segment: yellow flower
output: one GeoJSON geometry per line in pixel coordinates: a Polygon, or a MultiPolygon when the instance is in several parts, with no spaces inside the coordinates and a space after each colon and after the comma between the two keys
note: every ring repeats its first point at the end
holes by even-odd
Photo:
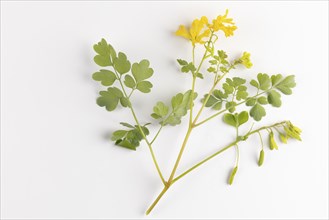
{"type": "Polygon", "coordinates": [[[244,52],[241,58],[240,57],[240,62],[247,68],[251,68],[253,65],[250,60],[250,53],[244,52]]]}
{"type": "Polygon", "coordinates": [[[209,27],[215,32],[220,30],[224,32],[226,37],[233,36],[234,31],[238,28],[235,26],[232,18],[227,18],[228,12],[228,10],[227,9],[226,12],[224,16],[219,15],[216,19],[213,20],[213,22],[209,27]]]}
{"type": "Polygon", "coordinates": [[[206,42],[202,39],[209,37],[210,33],[210,31],[207,27],[208,23],[208,21],[207,17],[203,16],[199,21],[199,19],[195,19],[192,23],[191,27],[190,27],[188,32],[187,28],[183,25],[180,25],[178,30],[177,30],[175,34],[178,36],[184,37],[185,38],[191,41],[193,46],[195,46],[196,43],[204,44],[206,42]],[[205,26],[208,29],[204,30],[205,26]]]}

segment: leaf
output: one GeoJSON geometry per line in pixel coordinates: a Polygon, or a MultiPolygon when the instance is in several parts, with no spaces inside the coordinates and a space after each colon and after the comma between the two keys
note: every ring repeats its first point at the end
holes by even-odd
{"type": "Polygon", "coordinates": [[[217,70],[213,67],[210,67],[206,70],[211,73],[211,72],[215,73],[216,71],[217,70]]]}
{"type": "Polygon", "coordinates": [[[238,120],[238,122],[239,126],[240,126],[245,123],[249,120],[249,115],[247,111],[243,111],[239,113],[237,118],[238,120]]]}
{"type": "Polygon", "coordinates": [[[225,107],[226,107],[227,110],[231,113],[233,113],[234,112],[236,108],[235,109],[236,103],[237,102],[232,101],[231,102],[227,102],[225,107]]]}
{"type": "Polygon", "coordinates": [[[238,124],[238,120],[236,116],[237,115],[229,114],[231,113],[226,113],[225,115],[224,113],[223,120],[225,123],[234,127],[238,127],[239,126],[238,124]]]}
{"type": "Polygon", "coordinates": [[[107,91],[99,91],[101,92],[98,94],[102,95],[97,99],[97,104],[102,107],[107,107],[105,108],[109,111],[113,111],[117,106],[120,98],[124,96],[123,95],[121,91],[118,88],[114,87],[109,87],[107,91]]]}
{"type": "Polygon", "coordinates": [[[177,61],[179,64],[179,65],[183,66],[188,64],[188,62],[184,60],[180,59],[177,59],[177,61]]]}
{"type": "Polygon", "coordinates": [[[257,76],[258,81],[259,83],[259,87],[261,90],[265,90],[269,89],[271,85],[271,81],[268,75],[264,73],[263,75],[263,73],[259,73],[257,76]]]}
{"type": "Polygon", "coordinates": [[[266,115],[266,111],[265,111],[264,107],[263,107],[259,104],[258,103],[256,104],[251,108],[250,112],[250,116],[254,118],[255,121],[260,121],[262,118],[263,117],[266,115]]]}
{"type": "Polygon", "coordinates": [[[116,141],[115,144],[115,145],[119,146],[132,150],[136,151],[136,146],[129,141],[129,140],[126,139],[122,140],[120,139],[116,141]]]}
{"type": "Polygon", "coordinates": [[[111,86],[114,82],[117,79],[115,75],[112,71],[102,69],[98,72],[95,72],[92,77],[95,81],[100,81],[102,85],[107,86],[111,86]]]}
{"type": "Polygon", "coordinates": [[[161,118],[164,118],[166,115],[167,117],[167,115],[169,111],[169,107],[167,106],[162,102],[157,102],[155,106],[154,105],[153,110],[154,114],[155,114],[161,118]]]}
{"type": "Polygon", "coordinates": [[[149,67],[150,64],[148,60],[144,59],[138,63],[134,63],[132,66],[132,73],[137,83],[149,78],[153,75],[153,69],[149,67]]]}
{"type": "Polygon", "coordinates": [[[292,92],[291,88],[294,88],[296,85],[294,77],[296,76],[292,75],[289,75],[280,82],[277,84],[275,88],[279,90],[281,92],[286,95],[288,95],[292,94],[292,92]]]}
{"type": "Polygon", "coordinates": [[[135,128],[135,127],[128,123],[124,122],[120,122],[120,124],[126,127],[131,128],[135,128]]]}
{"type": "Polygon", "coordinates": [[[243,99],[243,100],[247,98],[248,96],[248,92],[239,90],[240,91],[237,91],[236,95],[236,99],[239,101],[243,99]]]}
{"type": "Polygon", "coordinates": [[[174,116],[175,115],[171,115],[164,121],[164,125],[168,124],[174,126],[181,123],[181,121],[180,117],[174,116]]]}
{"type": "Polygon", "coordinates": [[[127,56],[124,53],[120,52],[118,53],[118,57],[114,59],[114,67],[117,71],[118,73],[123,74],[128,73],[131,67],[131,66],[130,62],[127,60],[127,56]]]}
{"type": "Polygon", "coordinates": [[[131,89],[135,88],[136,84],[136,83],[132,76],[128,75],[126,75],[125,77],[124,84],[129,88],[133,88],[131,89]]]}
{"type": "MultiPolygon", "coordinates": [[[[132,150],[136,150],[136,147],[138,147],[143,139],[143,135],[140,130],[138,125],[133,126],[127,123],[121,122],[120,124],[132,129],[128,130],[119,130],[114,132],[112,136],[112,140],[116,141],[115,144],[115,145],[119,146],[132,150]]],[[[149,135],[149,131],[146,126],[147,124],[141,127],[145,136],[149,135]]]]}
{"type": "Polygon", "coordinates": [[[257,101],[259,104],[263,105],[268,104],[268,101],[266,97],[264,96],[262,96],[258,98],[257,101]]]}
{"type": "Polygon", "coordinates": [[[130,106],[130,101],[125,97],[121,97],[120,100],[120,102],[123,107],[127,107],[130,106]]]}
{"type": "Polygon", "coordinates": [[[256,103],[256,99],[254,98],[250,98],[246,101],[246,105],[249,106],[254,106],[256,103]]]}
{"type": "Polygon", "coordinates": [[[250,81],[250,85],[255,86],[253,87],[259,88],[259,85],[257,81],[253,79],[253,80],[250,81]]]}
{"type": "Polygon", "coordinates": [[[127,131],[125,130],[118,130],[114,132],[113,133],[111,139],[112,141],[116,141],[124,137],[127,133],[127,131]]]}
{"type": "Polygon", "coordinates": [[[143,81],[138,83],[136,88],[140,91],[144,93],[148,93],[150,92],[152,87],[153,87],[152,83],[148,81],[143,81]]]}
{"type": "Polygon", "coordinates": [[[233,77],[233,86],[236,87],[237,87],[245,83],[247,81],[245,79],[238,77],[233,77]]]}
{"type": "Polygon", "coordinates": [[[233,168],[230,175],[228,183],[230,184],[228,185],[232,185],[232,184],[234,180],[234,178],[237,172],[238,168],[238,166],[237,166],[233,168]]]}
{"type": "Polygon", "coordinates": [[[269,102],[272,106],[276,107],[280,107],[282,103],[281,101],[281,97],[280,93],[276,92],[278,91],[272,90],[269,92],[268,93],[268,98],[267,96],[268,104],[269,102]]]}
{"type": "Polygon", "coordinates": [[[224,99],[228,98],[228,94],[224,93],[220,90],[214,90],[213,95],[218,99],[224,99]]]}
{"type": "Polygon", "coordinates": [[[191,70],[192,74],[196,69],[192,62],[191,62],[186,65],[182,66],[181,71],[181,72],[186,73],[190,72],[191,70]]]}
{"type": "Polygon", "coordinates": [[[105,39],[103,39],[92,47],[94,48],[94,49],[97,54],[99,54],[94,57],[94,62],[98,65],[103,67],[108,66],[112,66],[113,64],[113,59],[117,58],[116,57],[116,53],[114,49],[111,45],[107,43],[105,39]]]}
{"type": "Polygon", "coordinates": [[[264,159],[264,150],[261,150],[260,153],[258,162],[258,166],[262,166],[264,159]]]}
{"type": "Polygon", "coordinates": [[[232,94],[234,90],[234,87],[229,85],[228,83],[223,83],[222,87],[225,91],[226,94],[232,94]]]}
{"type": "Polygon", "coordinates": [[[276,84],[278,84],[282,79],[283,78],[281,74],[276,74],[278,75],[272,75],[271,78],[272,86],[276,86],[276,84]]]}
{"type": "Polygon", "coordinates": [[[220,102],[216,103],[216,104],[212,106],[212,109],[216,110],[220,110],[222,107],[222,102],[220,102]]]}
{"type": "Polygon", "coordinates": [[[192,103],[191,102],[197,97],[197,93],[192,94],[192,90],[189,90],[183,94],[181,93],[179,93],[172,98],[171,102],[172,108],[172,112],[166,120],[165,119],[163,123],[164,125],[168,124],[172,125],[176,125],[181,123],[181,118],[186,115],[192,103]]]}
{"type": "Polygon", "coordinates": [[[204,78],[202,73],[198,72],[196,75],[196,77],[201,78],[199,79],[203,79],[204,78]]]}

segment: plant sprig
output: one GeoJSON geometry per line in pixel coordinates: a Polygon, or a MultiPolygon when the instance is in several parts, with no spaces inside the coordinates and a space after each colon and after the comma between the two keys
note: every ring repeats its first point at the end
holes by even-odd
{"type": "Polygon", "coordinates": [[[261,133],[264,131],[268,132],[268,145],[270,150],[279,149],[275,136],[277,134],[281,142],[286,144],[289,138],[301,141],[301,130],[289,121],[284,121],[252,130],[254,122],[249,131],[241,136],[239,130],[240,126],[245,126],[249,121],[260,122],[266,115],[265,106],[270,105],[277,108],[282,105],[281,95],[291,95],[296,84],[294,75],[284,76],[280,74],[271,75],[264,73],[258,73],[254,79],[250,80],[235,76],[228,77],[232,70],[241,65],[250,69],[253,65],[250,59],[250,54],[244,51],[239,58],[231,60],[225,51],[216,49],[215,44],[220,37],[219,32],[223,32],[226,38],[232,36],[236,28],[233,19],[227,17],[228,10],[224,15],[220,15],[210,23],[206,17],[194,20],[189,30],[185,26],[181,25],[176,33],[190,41],[192,45],[192,59],[189,61],[185,59],[176,59],[182,73],[190,75],[191,79],[191,89],[179,93],[173,96],[170,103],[159,101],[154,105],[149,122],[140,123],[136,114],[132,100],[133,92],[150,93],[154,87],[149,80],[155,74],[147,59],[132,63],[123,52],[116,52],[113,46],[103,39],[93,46],[96,53],[93,61],[102,68],[91,77],[107,89],[98,92],[97,104],[109,111],[114,111],[120,107],[129,109],[134,119],[133,123],[123,122],[119,123],[125,128],[114,131],[111,138],[115,145],[134,151],[139,147],[144,140],[149,149],[154,164],[164,188],[145,213],[149,214],[169,188],[180,179],[203,164],[230,148],[235,147],[236,153],[236,160],[227,182],[231,185],[238,172],[238,165],[240,156],[239,148],[243,142],[247,141],[250,136],[257,133],[260,139],[261,149],[259,156],[258,165],[262,166],[265,159],[265,151],[263,138],[261,133]],[[236,138],[231,143],[192,166],[181,174],[175,175],[193,130],[222,114],[224,123],[236,129],[236,138]],[[189,115],[186,134],[173,168],[168,178],[164,178],[152,146],[161,133],[164,127],[180,125],[185,115],[189,115]],[[213,76],[208,93],[202,96],[200,103],[196,102],[198,94],[195,90],[197,81],[204,78],[205,73],[201,73],[202,67],[206,64],[207,73],[213,76]],[[199,44],[204,46],[204,52],[199,63],[196,63],[195,47],[199,44]],[[200,120],[205,108],[210,108],[216,112],[200,120]],[[150,124],[155,122],[158,128],[150,141],[150,124]],[[201,105],[195,113],[194,110],[197,105],[201,105]],[[245,110],[238,112],[238,107],[242,109],[243,105],[245,110]]]}

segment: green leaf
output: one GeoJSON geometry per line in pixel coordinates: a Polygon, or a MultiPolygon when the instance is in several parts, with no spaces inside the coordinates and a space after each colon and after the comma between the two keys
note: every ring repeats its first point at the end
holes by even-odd
{"type": "Polygon", "coordinates": [[[136,146],[129,141],[129,140],[126,139],[122,140],[120,139],[116,141],[115,144],[115,145],[119,146],[132,150],[136,151],[136,146]]]}
{"type": "Polygon", "coordinates": [[[253,80],[250,81],[250,85],[255,86],[253,87],[259,88],[259,85],[257,81],[253,79],[253,80]]]}
{"type": "Polygon", "coordinates": [[[175,115],[171,115],[164,121],[164,125],[168,124],[174,126],[181,123],[181,121],[180,117],[174,116],[175,115]]]}
{"type": "Polygon", "coordinates": [[[210,67],[206,70],[211,73],[212,71],[213,73],[217,71],[216,70],[214,67],[210,67]]]}
{"type": "Polygon", "coordinates": [[[112,141],[116,141],[122,138],[126,135],[128,131],[124,130],[118,130],[114,132],[113,133],[111,139],[112,141]]]}
{"type": "Polygon", "coordinates": [[[232,101],[231,102],[227,102],[225,107],[226,107],[227,110],[231,113],[233,113],[234,112],[236,108],[235,109],[236,103],[237,102],[232,101]]]}
{"type": "Polygon", "coordinates": [[[238,120],[238,122],[239,126],[240,126],[245,123],[249,120],[249,115],[247,111],[243,111],[239,113],[237,118],[238,120]]]}
{"type": "Polygon", "coordinates": [[[133,88],[131,89],[135,88],[136,84],[136,83],[132,76],[128,75],[126,75],[125,77],[124,84],[129,88],[133,88]]]}
{"type": "MultiPolygon", "coordinates": [[[[221,100],[219,100],[212,95],[210,95],[205,105],[205,107],[211,107],[215,104],[220,101],[221,100]]],[[[207,93],[206,95],[204,95],[203,101],[205,101],[205,100],[208,95],[207,93]]]]}
{"type": "Polygon", "coordinates": [[[189,90],[183,94],[181,93],[179,93],[172,98],[171,102],[172,108],[172,112],[166,120],[164,120],[163,124],[166,125],[166,124],[175,125],[181,123],[181,118],[186,115],[192,103],[191,102],[197,97],[197,93],[192,94],[192,90],[189,90]]]}
{"type": "Polygon", "coordinates": [[[269,89],[271,85],[271,81],[268,75],[264,73],[263,75],[263,73],[259,73],[257,76],[258,81],[259,83],[259,87],[261,90],[265,90],[269,89]]]}
{"type": "Polygon", "coordinates": [[[229,85],[228,83],[223,83],[222,87],[225,91],[226,94],[232,94],[234,90],[234,87],[229,85]]]}
{"type": "Polygon", "coordinates": [[[280,107],[282,103],[281,101],[281,97],[280,93],[276,92],[278,91],[272,90],[269,93],[268,91],[268,95],[267,99],[270,104],[275,107],[280,107]]]}
{"type": "Polygon", "coordinates": [[[209,60],[209,63],[213,65],[215,65],[219,62],[216,60],[209,60]]]}
{"type": "Polygon", "coordinates": [[[243,100],[247,98],[248,96],[248,92],[239,90],[236,94],[236,99],[239,101],[243,99],[243,100]]]}
{"type": "Polygon", "coordinates": [[[102,69],[98,72],[95,72],[92,77],[95,81],[100,81],[102,85],[107,86],[111,86],[114,82],[117,79],[115,75],[112,71],[102,69]]]}
{"type": "Polygon", "coordinates": [[[228,96],[228,94],[224,93],[220,90],[214,90],[213,94],[217,99],[221,99],[222,100],[227,98],[228,96]]]}
{"type": "Polygon", "coordinates": [[[123,107],[127,107],[130,106],[130,101],[125,97],[121,97],[120,100],[120,102],[123,107]]]}
{"type": "Polygon", "coordinates": [[[294,88],[296,85],[294,77],[296,76],[292,75],[289,75],[280,82],[277,84],[275,88],[279,90],[281,92],[286,95],[288,95],[292,94],[292,92],[291,88],[294,88]]]}
{"type": "Polygon", "coordinates": [[[193,73],[196,69],[192,62],[191,62],[186,65],[182,66],[181,70],[183,73],[187,73],[191,71],[193,73]]]}
{"type": "Polygon", "coordinates": [[[256,104],[251,108],[250,112],[250,116],[254,118],[255,121],[260,121],[262,118],[263,117],[266,115],[266,111],[265,111],[264,107],[263,107],[259,104],[258,103],[256,104]]]}
{"type": "Polygon", "coordinates": [[[239,126],[238,124],[238,120],[236,116],[237,115],[229,114],[231,113],[226,113],[225,115],[224,113],[223,120],[225,123],[234,127],[238,127],[239,126]]]}
{"type": "Polygon", "coordinates": [[[272,75],[271,78],[272,86],[276,86],[276,84],[278,84],[282,79],[283,78],[281,74],[276,74],[278,75],[272,75]]]}
{"type": "Polygon", "coordinates": [[[188,62],[182,59],[177,59],[177,61],[179,64],[179,65],[183,66],[188,64],[188,62]]]}
{"type": "Polygon", "coordinates": [[[154,114],[155,114],[161,118],[164,118],[166,115],[167,117],[167,115],[169,111],[169,107],[167,106],[162,102],[157,102],[155,106],[154,105],[153,110],[154,114]]]}
{"type": "Polygon", "coordinates": [[[257,101],[259,104],[264,105],[268,104],[268,101],[266,97],[264,96],[262,96],[258,98],[257,101]]]}
{"type": "Polygon", "coordinates": [[[130,62],[127,60],[127,56],[124,53],[120,52],[118,53],[118,57],[114,59],[114,67],[117,71],[118,73],[123,74],[128,73],[131,67],[131,66],[130,62]]]}
{"type": "Polygon", "coordinates": [[[120,124],[126,127],[131,128],[135,128],[135,127],[128,123],[124,122],[120,122],[120,124]]]}
{"type": "Polygon", "coordinates": [[[153,69],[149,67],[150,65],[149,61],[145,59],[138,63],[134,63],[132,66],[132,73],[137,83],[146,79],[150,78],[153,74],[153,69]]]}
{"type": "Polygon", "coordinates": [[[97,104],[102,107],[105,107],[108,111],[112,111],[116,108],[121,97],[123,97],[122,91],[115,87],[109,87],[107,91],[100,91],[99,95],[100,94],[101,95],[97,100],[97,104]]]}
{"type": "Polygon", "coordinates": [[[113,64],[113,59],[117,58],[116,57],[116,53],[114,49],[111,45],[107,43],[105,39],[102,39],[101,41],[94,45],[94,49],[97,54],[99,54],[94,57],[94,62],[98,65],[103,67],[108,66],[112,66],[113,64]]]}
{"type": "Polygon", "coordinates": [[[217,103],[212,106],[212,109],[216,110],[220,110],[222,107],[222,102],[219,102],[217,103]]]}
{"type": "Polygon", "coordinates": [[[172,106],[173,110],[177,109],[181,103],[183,99],[183,94],[181,93],[179,93],[173,97],[171,101],[172,106]]]}
{"type": "Polygon", "coordinates": [[[202,73],[198,72],[196,75],[196,77],[201,78],[199,79],[203,79],[204,78],[202,73]]]}
{"type": "Polygon", "coordinates": [[[136,88],[140,91],[144,93],[148,93],[150,92],[152,87],[153,87],[152,83],[148,81],[143,81],[138,83],[136,88]]]}
{"type": "Polygon", "coordinates": [[[245,83],[247,81],[245,79],[238,77],[233,77],[233,86],[236,87],[237,87],[245,83]]]}
{"type": "Polygon", "coordinates": [[[254,98],[250,98],[246,101],[246,105],[249,106],[254,106],[256,103],[256,99],[254,98]]]}

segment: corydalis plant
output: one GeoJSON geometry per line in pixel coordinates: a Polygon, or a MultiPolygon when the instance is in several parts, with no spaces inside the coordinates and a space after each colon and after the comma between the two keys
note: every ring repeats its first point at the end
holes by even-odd
{"type": "Polygon", "coordinates": [[[302,131],[287,120],[253,130],[253,124],[248,132],[243,134],[239,133],[239,128],[252,120],[258,122],[266,115],[264,106],[281,107],[281,95],[292,95],[292,89],[295,85],[294,76],[290,75],[285,77],[280,74],[270,75],[263,73],[259,73],[256,78],[251,80],[248,87],[247,80],[239,77],[228,77],[230,71],[240,65],[251,68],[250,54],[245,51],[239,59],[229,60],[225,51],[215,49],[215,44],[222,32],[228,37],[232,36],[236,28],[232,18],[227,18],[228,10],[224,16],[219,16],[210,23],[206,17],[194,20],[189,28],[181,25],[175,34],[189,40],[192,45],[192,59],[188,61],[181,59],[177,59],[181,72],[188,74],[192,80],[191,89],[175,95],[171,98],[171,103],[157,102],[150,116],[157,121],[158,131],[149,139],[150,133],[148,127],[151,123],[142,124],[137,117],[132,100],[132,95],[136,92],[149,93],[153,86],[149,80],[154,72],[150,65],[149,61],[145,59],[132,64],[123,52],[116,52],[114,48],[103,39],[98,43],[94,45],[94,49],[97,54],[94,58],[96,64],[104,68],[93,74],[93,79],[99,82],[108,89],[99,92],[100,96],[97,100],[98,105],[105,108],[109,111],[115,110],[119,104],[124,108],[128,108],[135,120],[131,124],[124,122],[119,123],[124,127],[114,132],[112,136],[114,144],[134,151],[143,140],[149,149],[159,177],[163,184],[163,189],[145,213],[149,214],[161,198],[174,183],[204,163],[230,148],[236,149],[236,160],[227,183],[232,184],[238,171],[239,159],[239,145],[251,136],[258,133],[260,141],[259,166],[263,164],[265,156],[265,152],[262,133],[268,132],[268,143],[270,151],[278,148],[274,135],[278,134],[280,140],[284,143],[289,139],[301,140],[300,135],[302,131]],[[193,130],[211,120],[216,118],[222,115],[223,122],[236,130],[236,137],[231,143],[192,166],[183,173],[176,175],[176,171],[193,130]],[[164,177],[159,166],[152,146],[164,127],[174,126],[180,124],[186,114],[188,122],[187,131],[171,173],[168,178],[164,177]],[[213,79],[209,86],[209,92],[203,96],[199,105],[196,101],[198,95],[195,89],[196,81],[203,79],[204,74],[211,74],[213,79]],[[201,44],[204,48],[204,52],[199,62],[196,62],[195,47],[201,44]],[[205,108],[211,108],[213,113],[200,119],[205,108]],[[237,108],[244,106],[245,110],[237,112],[237,108]],[[206,73],[201,68],[205,66],[206,73]]]}

